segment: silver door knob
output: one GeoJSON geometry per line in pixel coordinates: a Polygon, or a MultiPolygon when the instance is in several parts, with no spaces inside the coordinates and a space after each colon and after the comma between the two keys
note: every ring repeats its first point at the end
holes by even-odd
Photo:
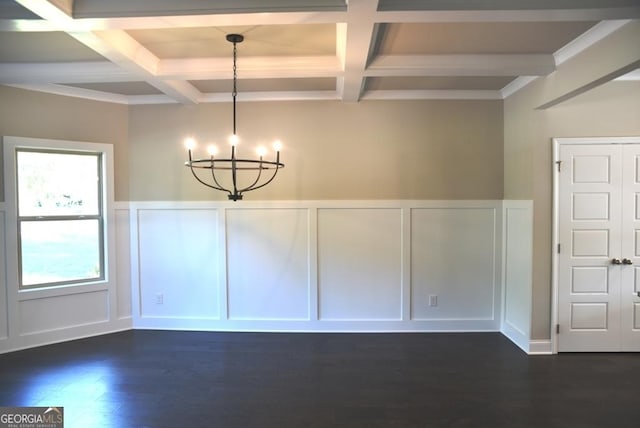
{"type": "Polygon", "coordinates": [[[622,263],[622,264],[627,265],[632,265],[633,263],[630,259],[626,258],[623,258],[622,263]]]}
{"type": "Polygon", "coordinates": [[[611,264],[617,265],[621,265],[622,263],[622,261],[621,260],[617,258],[613,258],[611,261],[611,264]]]}

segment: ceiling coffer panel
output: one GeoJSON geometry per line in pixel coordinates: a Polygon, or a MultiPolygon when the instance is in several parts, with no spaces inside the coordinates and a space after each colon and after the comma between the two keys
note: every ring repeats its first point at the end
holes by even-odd
{"type": "Polygon", "coordinates": [[[68,83],[63,85],[77,88],[109,93],[128,96],[149,95],[157,95],[162,93],[159,90],[145,82],[111,82],[109,83],[88,83],[78,84],[68,83]]]}
{"type": "Polygon", "coordinates": [[[225,39],[226,34],[236,33],[244,35],[245,39],[238,47],[239,61],[248,56],[312,56],[335,55],[336,51],[336,31],[335,24],[310,24],[308,25],[272,25],[245,27],[207,27],[133,30],[127,31],[133,38],[159,58],[187,58],[230,57],[232,52],[231,46],[225,39]]]}
{"type": "Polygon", "coordinates": [[[415,23],[389,24],[382,26],[379,45],[377,53],[381,55],[431,55],[454,54],[551,54],[592,27],[596,22],[507,22],[489,23],[476,22],[472,23],[415,23]]]}
{"type": "Polygon", "coordinates": [[[367,78],[366,86],[366,90],[497,90],[501,89],[513,81],[516,77],[496,76],[444,76],[410,77],[373,77],[367,78]]]}
{"type": "MultiPolygon", "coordinates": [[[[335,90],[336,86],[335,79],[331,78],[287,79],[240,79],[238,82],[238,92],[293,91],[324,91],[335,90]]],[[[232,80],[206,80],[190,81],[198,90],[204,93],[229,93],[230,98],[233,85],[232,80]]]]}

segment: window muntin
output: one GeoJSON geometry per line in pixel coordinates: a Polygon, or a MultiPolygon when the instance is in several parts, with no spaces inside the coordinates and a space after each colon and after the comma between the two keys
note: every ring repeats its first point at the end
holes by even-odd
{"type": "Polygon", "coordinates": [[[104,279],[104,229],[102,193],[102,154],[93,152],[16,149],[17,178],[19,267],[20,287],[27,288],[98,281],[104,279]]]}

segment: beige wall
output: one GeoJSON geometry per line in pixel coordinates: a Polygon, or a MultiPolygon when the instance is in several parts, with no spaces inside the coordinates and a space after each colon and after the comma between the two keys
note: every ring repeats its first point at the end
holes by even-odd
{"type": "Polygon", "coordinates": [[[628,62],[640,59],[636,51],[640,37],[640,23],[636,22],[625,27],[561,66],[558,71],[546,79],[539,79],[505,100],[505,168],[504,199],[534,199],[533,283],[532,298],[532,339],[548,339],[550,334],[552,207],[552,137],[628,136],[640,136],[640,82],[610,82],[546,110],[534,110],[548,100],[552,92],[554,97],[562,94],[563,88],[558,82],[565,82],[567,91],[574,89],[576,83],[566,76],[579,75],[584,82],[585,64],[598,64],[591,69],[593,79],[612,71],[628,62]]]}
{"type": "MultiPolygon", "coordinates": [[[[115,183],[115,200],[128,200],[128,154],[127,135],[128,125],[127,106],[79,99],[24,90],[4,86],[0,86],[0,136],[13,136],[107,143],[114,145],[115,183]]],[[[4,202],[4,189],[1,157],[3,152],[0,149],[0,200],[4,202]]]]}
{"type": "MultiPolygon", "coordinates": [[[[247,200],[384,199],[502,199],[503,187],[503,120],[502,101],[369,101],[357,103],[345,103],[337,101],[316,102],[238,103],[238,133],[243,140],[238,149],[241,154],[249,152],[253,156],[253,142],[265,138],[280,137],[284,143],[282,159],[286,166],[273,184],[245,196],[247,200]]],[[[192,133],[196,138],[221,142],[227,155],[226,137],[231,133],[231,107],[229,103],[192,106],[163,105],[130,107],[130,200],[217,200],[226,198],[225,194],[211,190],[196,182],[183,165],[187,155],[182,143],[184,137],[192,133]]]]}
{"type": "MultiPolygon", "coordinates": [[[[247,199],[500,199],[503,191],[502,160],[503,133],[502,101],[387,101],[351,103],[326,101],[314,102],[241,103],[238,108],[238,131],[244,141],[239,147],[240,154],[253,151],[253,142],[264,136],[281,138],[285,145],[282,155],[286,166],[274,184],[247,195],[247,199]]],[[[231,104],[129,106],[84,100],[0,86],[0,135],[97,142],[115,144],[116,200],[199,200],[224,199],[224,195],[197,184],[183,165],[186,155],[182,143],[184,136],[191,134],[203,139],[214,138],[223,142],[231,130],[231,104]]],[[[0,200],[4,200],[2,186],[0,186],[0,200]]]]}

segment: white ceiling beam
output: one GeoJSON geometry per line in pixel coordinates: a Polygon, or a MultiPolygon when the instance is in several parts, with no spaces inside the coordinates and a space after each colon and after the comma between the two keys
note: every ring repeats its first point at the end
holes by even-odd
{"type": "Polygon", "coordinates": [[[69,82],[78,83],[109,82],[123,82],[140,80],[138,76],[108,61],[100,62],[47,63],[0,63],[0,84],[18,84],[35,83],[39,84],[50,83],[65,83],[69,82]]]}
{"type": "Polygon", "coordinates": [[[560,65],[616,31],[631,21],[632,20],[613,20],[611,21],[604,21],[600,22],[561,48],[553,54],[555,59],[556,65],[560,65]]]}
{"type": "MultiPolygon", "coordinates": [[[[306,101],[313,100],[317,101],[322,100],[340,100],[339,95],[334,91],[319,91],[265,91],[243,92],[238,93],[237,100],[241,102],[277,101],[306,101]]],[[[201,102],[216,103],[232,102],[231,93],[226,93],[219,94],[217,93],[209,93],[202,97],[201,102]]]]}
{"type": "MultiPolygon", "coordinates": [[[[630,22],[629,20],[613,20],[609,21],[602,21],[597,24],[557,51],[553,55],[556,66],[557,67],[611,34],[630,22]]],[[[520,76],[500,90],[504,99],[515,93],[537,79],[538,76],[520,76]]]]}
{"type": "Polygon", "coordinates": [[[94,30],[123,29],[131,30],[140,29],[186,28],[195,27],[236,26],[273,25],[318,24],[328,24],[342,22],[346,19],[346,12],[285,12],[283,13],[257,13],[235,14],[216,14],[179,16],[138,17],[78,19],[77,22],[86,28],[90,28],[94,30]]]}
{"type": "Polygon", "coordinates": [[[165,80],[158,78],[156,74],[159,59],[124,31],[120,30],[113,30],[96,32],[87,30],[79,23],[52,2],[71,2],[71,0],[17,0],[20,4],[53,24],[60,29],[122,68],[138,76],[137,80],[143,80],[180,102],[188,104],[197,103],[202,94],[197,89],[186,81],[165,80]]]}
{"type": "Polygon", "coordinates": [[[0,31],[7,32],[46,32],[60,30],[54,24],[48,21],[39,19],[0,19],[0,31]]]}
{"type": "Polygon", "coordinates": [[[640,67],[640,21],[631,21],[614,33],[593,46],[580,57],[566,62],[559,67],[557,72],[547,78],[543,87],[540,99],[545,101],[535,109],[543,110],[552,107],[635,70],[640,67]],[[605,58],[600,62],[596,58],[605,58]]]}
{"type": "Polygon", "coordinates": [[[127,96],[119,94],[110,93],[62,85],[50,84],[17,84],[8,86],[34,91],[79,98],[112,103],[125,104],[129,104],[129,100],[127,96]]]}
{"type": "Polygon", "coordinates": [[[371,50],[371,45],[374,41],[378,0],[349,0],[348,5],[346,25],[339,26],[336,50],[340,61],[344,68],[344,74],[337,80],[337,90],[343,101],[355,102],[359,100],[364,86],[365,77],[363,73],[366,68],[371,50]]]}
{"type": "Polygon", "coordinates": [[[258,12],[271,13],[315,11],[337,11],[346,9],[344,0],[235,0],[153,0],[79,0],[74,13],[79,17],[110,16],[158,16],[208,14],[231,13],[249,13],[258,12]]]}
{"type": "Polygon", "coordinates": [[[536,80],[540,76],[519,76],[504,87],[500,91],[502,98],[505,99],[515,93],[529,84],[536,80]]]}
{"type": "Polygon", "coordinates": [[[162,79],[157,76],[158,67],[160,60],[123,30],[108,30],[110,31],[70,33],[73,37],[122,68],[138,76],[138,80],[143,80],[178,101],[187,104],[197,103],[202,94],[188,82],[162,79]]]}
{"type": "Polygon", "coordinates": [[[593,21],[623,19],[640,19],[640,6],[617,8],[600,8],[526,10],[461,10],[439,11],[382,11],[377,14],[377,22],[392,23],[435,23],[458,22],[542,22],[593,21]]]}
{"type": "Polygon", "coordinates": [[[640,69],[635,69],[637,70],[632,71],[614,79],[616,81],[640,81],[640,69]]]}
{"type": "Polygon", "coordinates": [[[124,31],[118,30],[108,30],[110,31],[92,32],[74,33],[71,35],[96,52],[118,65],[135,73],[139,73],[151,75],[156,75],[159,62],[159,59],[130,35],[124,31]]]}
{"type": "MultiPolygon", "coordinates": [[[[318,56],[312,57],[305,56],[301,57],[243,57],[238,62],[238,78],[286,78],[333,77],[340,75],[342,71],[337,58],[333,56],[318,56]]],[[[202,58],[200,59],[169,59],[160,61],[157,72],[158,77],[191,80],[215,80],[232,79],[232,58],[202,58]]]]}
{"type": "Polygon", "coordinates": [[[481,55],[471,54],[469,55],[417,55],[413,56],[397,55],[383,55],[376,57],[366,71],[366,76],[444,76],[448,75],[457,76],[515,76],[522,75],[535,76],[546,75],[556,70],[553,55],[540,54],[524,55],[481,55]]]}
{"type": "Polygon", "coordinates": [[[365,100],[411,100],[434,99],[450,99],[454,100],[461,99],[488,100],[497,100],[502,99],[502,94],[496,90],[375,90],[365,92],[360,99],[365,100]]]}
{"type": "Polygon", "coordinates": [[[19,4],[47,21],[61,30],[66,28],[73,23],[72,12],[72,0],[65,1],[63,0],[14,0],[19,4]]]}
{"type": "MultiPolygon", "coordinates": [[[[286,12],[284,13],[266,13],[190,15],[138,17],[97,18],[66,20],[62,24],[64,28],[71,28],[84,31],[127,30],[182,28],[226,26],[284,25],[331,24],[346,21],[346,12],[286,12]]],[[[56,25],[48,20],[12,19],[2,19],[0,23],[0,31],[52,31],[60,29],[60,24],[56,25]]]]}

